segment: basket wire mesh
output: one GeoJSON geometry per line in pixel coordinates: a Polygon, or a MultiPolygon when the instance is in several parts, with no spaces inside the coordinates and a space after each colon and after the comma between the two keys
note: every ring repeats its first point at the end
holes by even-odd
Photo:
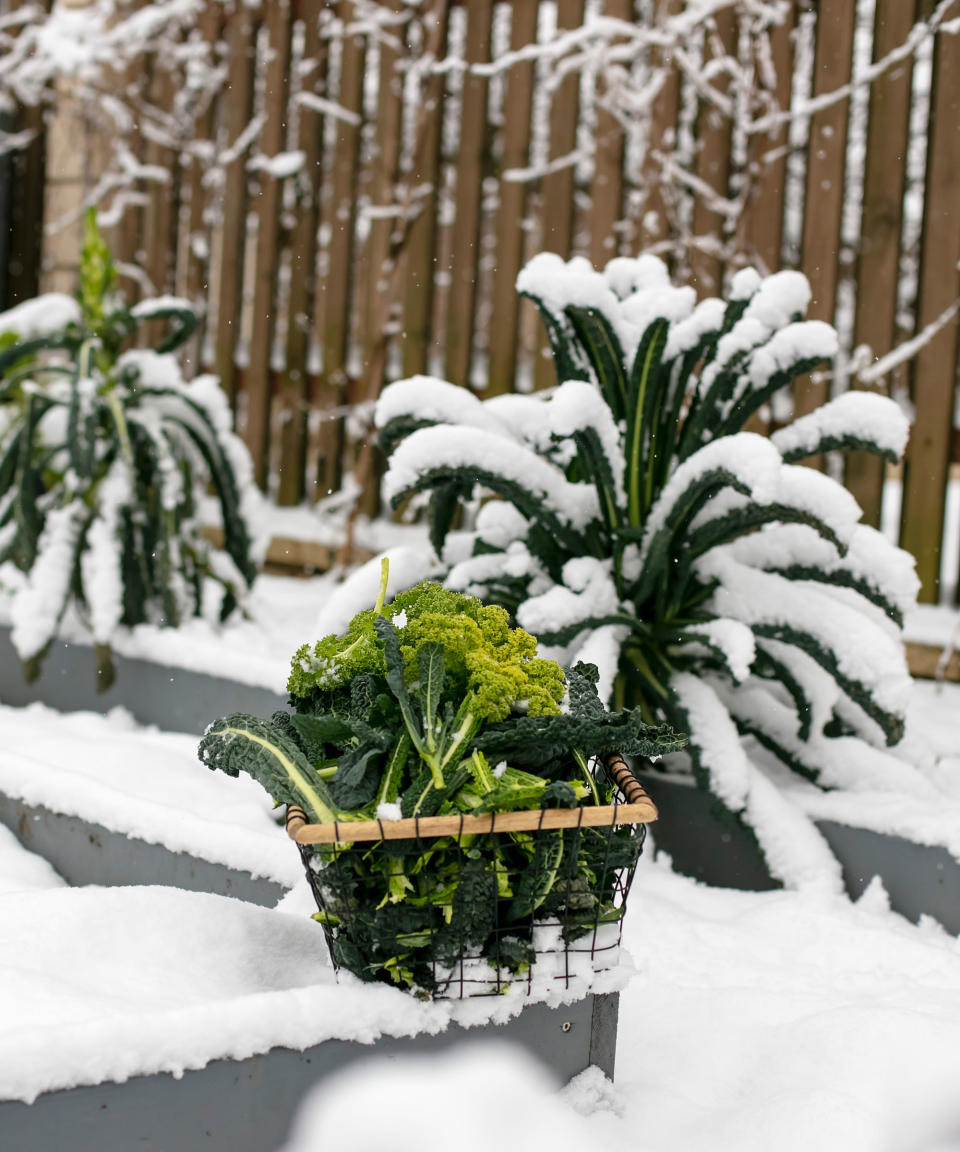
{"type": "Polygon", "coordinates": [[[617,965],[627,898],[649,821],[656,818],[656,810],[621,757],[609,757],[604,768],[619,790],[616,802],[603,808],[539,809],[488,816],[485,820],[466,816],[336,826],[306,824],[301,809],[288,810],[288,831],[298,844],[335,969],[345,967],[364,979],[395,983],[436,999],[497,995],[506,990],[531,992],[535,983],[562,981],[564,989],[617,965]]]}

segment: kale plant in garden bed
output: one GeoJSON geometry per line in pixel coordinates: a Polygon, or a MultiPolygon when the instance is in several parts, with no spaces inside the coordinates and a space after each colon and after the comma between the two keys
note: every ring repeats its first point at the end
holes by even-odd
{"type": "Polygon", "coordinates": [[[58,293],[40,297],[0,315],[0,584],[12,592],[12,638],[29,677],[36,675],[70,603],[88,624],[97,647],[98,685],[105,688],[112,677],[110,639],[118,626],[149,622],[172,626],[202,610],[207,587],[220,589],[220,619],[229,615],[257,572],[251,555],[250,502],[255,499],[249,456],[233,432],[227,400],[212,376],[185,382],[171,353],[187,340],[196,326],[196,315],[185,301],[162,298],[128,308],[114,292],[115,270],[92,213],[87,217],[77,301],[58,293]],[[217,549],[201,534],[197,501],[212,484],[223,512],[224,546],[217,549]],[[166,322],[170,330],[155,351],[122,351],[137,327],[147,321],[166,322]]]}
{"type": "MultiPolygon", "coordinates": [[[[509,625],[506,611],[426,582],[384,604],[385,578],[377,606],[355,616],[344,636],[332,636],[296,652],[289,684],[293,713],[276,713],[270,722],[236,713],[212,724],[199,747],[202,761],[235,776],[241,769],[259,780],[278,803],[301,806],[310,822],[325,823],[607,804],[613,792],[591,767],[598,756],[616,751],[645,757],[678,748],[683,742],[666,726],[649,727],[637,711],[608,714],[596,694],[596,669],[579,664],[565,677],[557,663],[537,657],[535,638],[509,625]]],[[[497,972],[524,973],[531,963],[534,922],[547,917],[560,924],[567,941],[623,914],[615,900],[619,870],[633,866],[642,840],[628,828],[611,831],[586,828],[343,845],[314,848],[312,879],[336,962],[362,977],[432,991],[462,956],[485,957],[497,972]]]]}
{"type": "Polygon", "coordinates": [[[794,884],[827,871],[839,887],[839,868],[810,824],[801,820],[759,765],[772,761],[821,787],[888,787],[904,766],[885,748],[901,741],[909,685],[898,628],[918,589],[912,559],[862,523],[855,499],[825,473],[798,464],[814,454],[854,448],[897,460],[906,442],[907,422],[894,401],[866,392],[848,392],[765,438],[743,430],[788,384],[834,357],[837,335],[828,324],[802,319],[811,293],[802,274],[786,271],[764,278],[748,268],[733,277],[729,300],[696,300],[693,289],[671,287],[664,264],[652,257],[614,260],[600,273],[584,262],[542,254],[521,273],[517,287],[537,303],[548,333],[560,386],[549,394],[478,397],[442,381],[418,377],[387,387],[375,416],[390,460],[384,488],[394,507],[427,492],[433,543],[446,564],[445,584],[502,605],[565,663],[590,659],[606,670],[603,693],[614,705],[632,704],[651,722],[665,721],[690,735],[686,764],[723,810],[755,829],[773,874],[794,884]],[[447,539],[456,514],[466,506],[469,534],[447,539]]]}

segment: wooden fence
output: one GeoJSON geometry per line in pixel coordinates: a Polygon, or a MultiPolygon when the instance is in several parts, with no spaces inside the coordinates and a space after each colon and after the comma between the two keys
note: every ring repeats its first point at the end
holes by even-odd
{"type": "MultiPolygon", "coordinates": [[[[957,456],[954,423],[958,325],[949,310],[960,295],[960,35],[937,24],[960,18],[960,0],[787,0],[784,22],[765,27],[757,2],[733,0],[704,21],[682,0],[488,0],[326,4],[318,0],[198,0],[195,20],[166,27],[161,42],[123,58],[99,91],[85,79],[58,78],[45,120],[30,106],[8,118],[7,129],[42,129],[34,143],[10,156],[7,306],[43,287],[70,289],[81,204],[95,199],[131,293],[172,292],[198,301],[206,317],[187,367],[219,374],[256,462],[258,480],[287,505],[336,492],[365,434],[363,418],[383,379],[426,371],[489,393],[547,385],[551,370],[533,308],[517,299],[512,285],[523,262],[538,250],[585,254],[597,265],[616,255],[655,250],[704,294],[716,293],[736,266],[801,267],[814,289],[810,315],[837,323],[846,361],[859,344],[881,356],[941,321],[913,358],[870,384],[910,395],[917,414],[903,476],[901,543],[917,556],[926,600],[937,598],[949,471],[957,456]]],[[[844,475],[871,523],[879,524],[886,470],[870,457],[853,455],[844,475]]],[[[842,373],[798,385],[794,408],[802,413],[858,379],[842,373]]],[[[145,5],[130,0],[120,15],[133,17],[145,5]]]]}

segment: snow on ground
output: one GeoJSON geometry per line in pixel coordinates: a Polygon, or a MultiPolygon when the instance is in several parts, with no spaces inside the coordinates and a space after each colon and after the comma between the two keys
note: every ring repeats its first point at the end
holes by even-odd
{"type": "MultiPolygon", "coordinates": [[[[585,985],[535,978],[530,1000],[520,992],[475,1000],[423,1002],[385,985],[366,985],[346,972],[337,980],[328,962],[322,930],[294,901],[294,910],[261,908],[230,897],[158,887],[85,887],[42,891],[11,879],[0,899],[0,1099],[34,1100],[41,1092],[161,1072],[178,1075],[219,1058],[243,1059],[279,1046],[301,1050],[334,1038],[369,1044],[382,1035],[402,1036],[443,1031],[453,1020],[465,1025],[508,1020],[532,1000],[558,1005],[584,996],[585,985]]],[[[633,969],[627,962],[596,977],[592,986],[599,992],[621,989],[633,969]]]]}
{"type": "Polygon", "coordinates": [[[930,1152],[960,1148],[960,945],[934,925],[912,926],[885,909],[881,890],[870,890],[857,906],[829,897],[792,892],[748,893],[706,888],[650,862],[640,868],[630,899],[627,935],[640,971],[622,995],[616,1080],[613,1086],[593,1068],[575,1079],[559,1096],[532,1061],[515,1053],[491,1054],[469,1049],[400,1066],[384,1061],[367,1063],[323,1084],[306,1104],[285,1152],[318,1152],[349,1140],[352,1152],[414,1152],[424,1146],[424,1085],[429,1085],[429,1131],[453,1133],[462,1152],[483,1152],[492,1147],[615,1152],[930,1152]],[[461,1111],[481,1087],[485,1107],[461,1111]]]}
{"type": "MultiPolygon", "coordinates": [[[[312,1152],[349,1139],[353,1152],[423,1147],[425,1116],[432,1132],[454,1132],[465,1152],[507,1142],[517,1147],[635,1152],[787,1152],[814,1147],[832,1152],[945,1152],[960,1149],[960,943],[930,921],[915,927],[889,911],[876,884],[856,905],[823,892],[747,893],[705,888],[645,858],[632,891],[624,935],[637,971],[622,993],[616,1085],[590,1070],[562,1092],[519,1052],[463,1049],[419,1062],[369,1062],[318,1088],[286,1152],[312,1152]],[[477,1096],[498,1105],[474,1110],[465,1125],[461,1101],[477,1096]],[[427,1112],[421,1086],[431,1085],[427,1112]]],[[[224,1055],[240,1058],[276,1045],[301,1048],[335,1035],[363,1039],[442,1029],[452,1017],[485,1016],[491,1002],[421,1004],[390,988],[363,986],[348,976],[336,985],[301,881],[275,911],[219,896],[160,888],[64,889],[52,871],[0,832],[0,1098],[29,1098],[42,1088],[159,1070],[178,1071],[224,1055]]],[[[58,715],[36,707],[0,710],[0,733],[24,781],[30,756],[38,780],[66,750],[95,798],[125,788],[122,807],[143,812],[152,800],[140,764],[171,773],[169,831],[180,823],[189,793],[219,779],[192,760],[194,738],[134,729],[127,716],[58,715]],[[112,761],[116,776],[93,770],[112,761]]],[[[942,772],[960,771],[959,686],[921,685],[913,713],[942,757],[942,772]]],[[[295,853],[264,809],[251,802],[263,829],[300,869],[295,853]]],[[[263,848],[247,832],[232,851],[260,861],[263,848]]],[[[241,794],[244,783],[223,778],[225,789],[241,794]]],[[[507,1013],[519,1003],[497,1003],[507,1013]]]]}
{"type": "Polygon", "coordinates": [[[4,752],[0,760],[0,791],[29,805],[38,805],[100,825],[112,831],[267,878],[290,887],[301,874],[300,863],[274,818],[272,800],[256,782],[245,775],[236,779],[206,770],[197,758],[197,737],[141,726],[119,708],[105,716],[84,712],[61,714],[38,703],[22,709],[0,706],[0,730],[4,752]]]}
{"type": "Polygon", "coordinates": [[[23,849],[12,832],[0,823],[0,898],[8,893],[33,891],[66,886],[65,883],[48,862],[35,854],[23,849]]]}

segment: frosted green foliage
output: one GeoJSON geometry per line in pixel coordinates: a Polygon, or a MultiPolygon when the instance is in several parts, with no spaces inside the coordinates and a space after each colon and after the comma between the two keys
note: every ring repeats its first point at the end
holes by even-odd
{"type": "Polygon", "coordinates": [[[59,294],[44,295],[0,315],[0,584],[12,592],[12,636],[28,677],[36,675],[69,607],[75,608],[97,645],[98,688],[108,687],[113,675],[110,642],[117,628],[147,622],[171,627],[203,609],[206,589],[220,590],[220,618],[230,615],[257,573],[251,552],[251,518],[256,499],[248,453],[232,432],[226,399],[210,376],[186,382],[171,354],[193,333],[197,317],[187,302],[165,297],[128,308],[114,290],[116,270],[91,213],[87,216],[76,301],[59,294]],[[218,496],[222,515],[224,547],[215,547],[201,532],[197,504],[210,487],[218,496]],[[126,349],[137,327],[146,320],[164,322],[168,330],[155,351],[126,349]]]}
{"type": "Polygon", "coordinates": [[[390,462],[383,489],[395,507],[419,493],[428,493],[431,537],[447,568],[444,584],[502,605],[516,622],[556,649],[562,662],[591,661],[601,668],[601,694],[614,707],[635,706],[649,723],[664,722],[691,735],[685,765],[731,817],[754,828],[774,874],[793,884],[822,874],[826,853],[783,831],[797,825],[759,766],[772,758],[816,783],[836,780],[852,739],[869,751],[899,743],[910,684],[897,629],[918,588],[911,559],[862,524],[855,499],[826,475],[794,463],[817,453],[857,448],[895,461],[904,449],[908,423],[893,400],[850,392],[766,439],[744,430],[748,420],[798,377],[832,360],[838,341],[830,325],[804,319],[810,287],[799,272],[783,272],[764,278],[748,268],[732,278],[729,299],[696,301],[693,289],[672,287],[664,264],[651,256],[614,260],[602,271],[544,253],[522,270],[517,288],[537,303],[549,337],[559,384],[549,395],[480,398],[424,376],[387,387],[375,416],[390,462]],[[764,723],[739,700],[755,700],[758,684],[784,707],[764,723]],[[472,542],[447,548],[448,532],[461,509],[472,527],[472,542]]]}

